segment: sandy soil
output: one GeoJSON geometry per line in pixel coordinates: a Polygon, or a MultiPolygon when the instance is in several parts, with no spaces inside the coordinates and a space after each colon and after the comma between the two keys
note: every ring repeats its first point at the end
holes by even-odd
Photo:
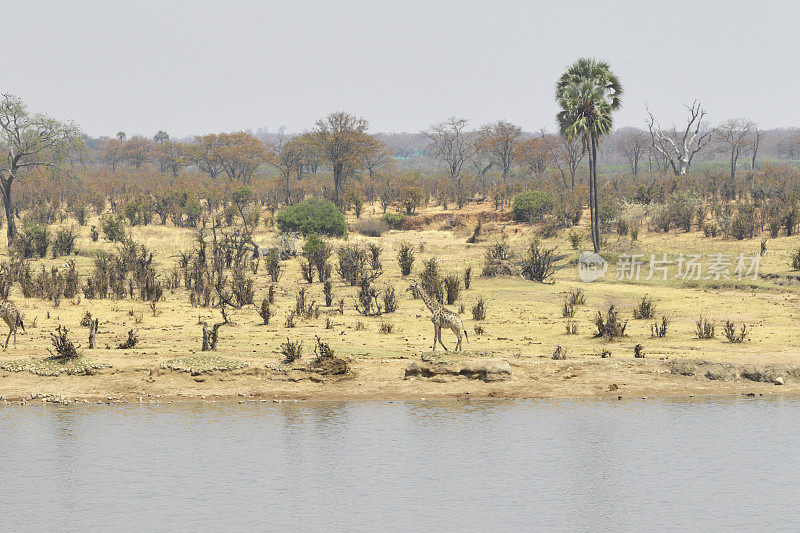
{"type": "MultiPolygon", "coordinates": [[[[517,255],[538,229],[496,220],[486,206],[472,205],[457,213],[429,207],[407,231],[392,230],[377,238],[351,233],[349,242],[381,244],[384,270],[374,285],[380,290],[396,288],[399,307],[395,313],[362,317],[355,308],[357,290],[333,276],[334,306],[325,307],[321,284],[303,282],[298,258],[283,261],[283,273],[275,288],[274,317],[263,326],[254,306],[228,311],[233,324],[221,328],[217,355],[248,368],[197,376],[160,367],[167,361],[199,352],[202,322],[214,323],[222,319],[218,308],[193,307],[183,286],[167,292],[154,314],[146,302],[128,299],[91,300],[79,297],[59,302],[23,298],[17,283],[11,288],[11,297],[25,314],[27,331],[19,334],[17,347],[0,352],[0,401],[127,401],[321,399],[406,399],[426,397],[606,397],[800,393],[800,376],[791,365],[800,366],[800,287],[789,258],[797,248],[796,236],[769,239],[769,253],[761,261],[762,279],[748,280],[619,280],[610,274],[602,282],[582,283],[578,277],[569,232],[587,232],[586,222],[544,240],[560,256],[552,283],[533,283],[519,277],[487,278],[480,275],[486,250],[504,237],[517,255]],[[512,367],[512,380],[488,383],[464,378],[404,379],[405,367],[430,348],[433,332],[428,309],[406,291],[410,281],[400,275],[396,254],[401,241],[413,244],[416,257],[412,278],[418,275],[424,260],[437,257],[441,273],[463,275],[465,267],[473,267],[472,284],[450,308],[459,312],[469,336],[465,354],[439,355],[454,363],[478,359],[506,360],[512,367]],[[50,334],[60,325],[66,326],[86,359],[111,366],[91,375],[44,376],[7,370],[9,364],[44,361],[51,346],[50,334]],[[351,363],[352,373],[347,378],[331,378],[280,368],[281,344],[288,339],[304,342],[303,362],[310,361],[317,336],[351,363]],[[627,324],[626,336],[609,341],[595,338],[595,317],[613,304],[627,324]],[[297,319],[295,327],[285,326],[302,287],[308,300],[319,305],[319,317],[297,319]],[[101,320],[96,349],[85,349],[89,329],[80,325],[86,311],[101,320]],[[722,330],[726,319],[749,328],[743,343],[728,343],[722,330]],[[569,319],[562,314],[566,294],[581,289],[586,299],[569,319]],[[695,331],[700,314],[717,324],[716,339],[699,340],[695,331]],[[653,319],[633,320],[633,310],[644,297],[652,298],[656,309],[653,319]],[[467,243],[479,213],[489,218],[477,243],[467,243]],[[666,338],[651,338],[651,327],[665,315],[670,323],[666,338]],[[133,350],[116,350],[132,329],[141,340],[133,350]],[[486,319],[476,321],[471,310],[481,298],[486,304],[486,319]],[[567,361],[549,359],[559,346],[567,355],[567,361]],[[633,359],[635,345],[642,344],[646,359],[633,359]],[[773,376],[785,379],[782,387],[768,382],[773,376]],[[747,374],[763,383],[741,376],[744,368],[759,370],[747,374]],[[571,335],[564,326],[577,324],[578,332],[571,335]],[[613,353],[610,359],[599,358],[604,350],[613,353]],[[337,310],[341,298],[345,312],[337,310]]],[[[759,238],[744,241],[704,238],[700,232],[655,233],[642,226],[639,240],[608,234],[609,262],[619,253],[656,254],[702,253],[751,254],[759,249],[759,238]]],[[[193,249],[196,231],[153,224],[131,228],[133,238],[155,252],[156,263],[165,280],[171,274],[180,251],[193,249]]],[[[92,271],[95,252],[114,251],[118,246],[103,239],[92,243],[86,226],[78,228],[78,255],[74,256],[82,284],[92,271]]],[[[260,303],[271,283],[262,269],[255,275],[256,303],[260,303]]],[[[260,226],[254,237],[263,247],[275,241],[274,229],[260,226]]],[[[63,268],[64,258],[35,260],[32,270],[63,268]]],[[[443,342],[452,348],[454,336],[445,330],[443,342]]],[[[5,261],[3,239],[0,234],[0,261],[5,261]]],[[[374,207],[367,216],[381,216],[374,207]]]]}
{"type": "MultiPolygon", "coordinates": [[[[58,403],[83,403],[206,401],[233,400],[241,401],[324,400],[391,400],[452,397],[545,398],[596,397],[604,398],[732,395],[747,394],[764,395],[800,393],[800,367],[783,364],[731,364],[696,360],[600,359],[547,360],[510,359],[511,380],[490,382],[460,377],[404,378],[409,359],[364,359],[351,361],[351,372],[345,376],[323,376],[307,371],[305,367],[255,366],[233,371],[203,373],[199,375],[163,369],[158,365],[120,357],[111,361],[114,368],[101,369],[95,375],[45,377],[26,372],[0,372],[0,391],[3,403],[53,402],[58,403]],[[785,384],[776,386],[774,379],[783,376],[785,384]],[[751,370],[749,380],[739,374],[747,369],[751,370]],[[752,381],[754,370],[757,378],[770,380],[766,382],[752,381]]],[[[466,358],[446,356],[448,364],[456,366],[466,358]]]]}

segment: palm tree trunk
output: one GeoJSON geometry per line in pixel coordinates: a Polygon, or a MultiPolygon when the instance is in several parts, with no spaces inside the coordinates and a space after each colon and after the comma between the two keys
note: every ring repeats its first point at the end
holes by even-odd
{"type": "Polygon", "coordinates": [[[591,170],[591,174],[590,178],[592,182],[591,193],[593,205],[594,218],[593,231],[593,239],[594,251],[595,253],[599,252],[600,248],[599,210],[599,206],[597,190],[598,189],[597,178],[597,149],[595,136],[591,135],[591,152],[590,156],[592,160],[591,170]]]}
{"type": "MultiPolygon", "coordinates": [[[[598,249],[595,236],[595,224],[596,226],[595,218],[594,187],[594,182],[592,178],[593,174],[593,160],[591,157],[587,158],[588,166],[589,197],[588,202],[590,212],[590,232],[593,249],[596,253],[598,249]]],[[[589,147],[589,143],[587,142],[587,148],[589,147]]]]}

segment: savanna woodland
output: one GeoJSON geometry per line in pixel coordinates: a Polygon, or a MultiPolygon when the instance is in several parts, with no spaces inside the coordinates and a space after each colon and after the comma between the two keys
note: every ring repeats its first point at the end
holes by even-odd
{"type": "Polygon", "coordinates": [[[747,118],[709,117],[713,102],[686,101],[684,122],[665,127],[649,109],[641,109],[642,128],[615,128],[614,113],[625,104],[624,83],[608,63],[580,58],[553,81],[559,113],[542,131],[525,131],[508,119],[481,125],[460,117],[444,118],[415,133],[372,132],[367,118],[336,110],[298,134],[268,130],[208,133],[178,139],[163,130],[145,136],[121,131],[99,139],[85,135],[75,123],[29,109],[19,97],[5,93],[0,104],[0,176],[6,237],[0,271],[0,311],[10,330],[0,368],[0,385],[6,398],[22,398],[33,389],[54,398],[273,395],[363,396],[465,393],[512,396],[617,394],[616,390],[725,391],[782,384],[789,390],[800,373],[797,307],[800,279],[800,129],[763,129],[747,118]],[[586,284],[579,275],[578,258],[583,251],[598,252],[608,266],[604,279],[586,284]]]}

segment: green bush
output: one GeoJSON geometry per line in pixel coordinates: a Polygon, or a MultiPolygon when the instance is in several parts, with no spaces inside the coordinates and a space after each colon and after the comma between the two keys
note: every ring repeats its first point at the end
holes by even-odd
{"type": "Polygon", "coordinates": [[[535,222],[540,221],[544,216],[553,212],[555,206],[555,202],[550,194],[544,191],[530,191],[517,194],[514,198],[512,207],[513,217],[515,221],[522,222],[535,222]]]}
{"type": "Polygon", "coordinates": [[[284,208],[276,215],[276,222],[279,229],[284,232],[298,231],[305,235],[314,233],[340,237],[345,237],[347,233],[347,227],[344,216],[329,200],[316,198],[310,198],[298,204],[284,208]]]}
{"type": "Polygon", "coordinates": [[[401,229],[402,225],[405,220],[405,216],[401,214],[392,213],[388,213],[382,216],[382,220],[392,229],[401,229]]]}
{"type": "Polygon", "coordinates": [[[109,215],[102,219],[102,231],[104,235],[109,241],[116,242],[121,242],[125,239],[124,218],[114,215],[109,215]]]}
{"type": "Polygon", "coordinates": [[[61,256],[71,255],[74,251],[75,243],[77,236],[74,230],[70,228],[64,228],[58,230],[52,244],[52,253],[54,258],[61,256]]]}
{"type": "Polygon", "coordinates": [[[186,227],[197,227],[199,221],[202,214],[202,207],[200,203],[197,199],[193,199],[188,201],[184,207],[184,213],[186,217],[185,222],[186,227]]]}
{"type": "Polygon", "coordinates": [[[49,243],[49,231],[46,226],[34,223],[25,226],[18,234],[13,242],[13,252],[23,258],[30,258],[36,256],[44,258],[46,256],[49,243]]]}

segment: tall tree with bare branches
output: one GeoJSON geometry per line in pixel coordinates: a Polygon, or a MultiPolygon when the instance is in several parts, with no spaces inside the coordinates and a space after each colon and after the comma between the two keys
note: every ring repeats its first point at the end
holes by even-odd
{"type": "Polygon", "coordinates": [[[459,118],[451,117],[445,121],[434,124],[423,133],[431,142],[431,152],[434,157],[444,162],[447,166],[452,192],[456,191],[460,184],[460,178],[464,165],[472,159],[480,149],[475,133],[467,130],[468,120],[459,118]]]}
{"type": "Polygon", "coordinates": [[[717,127],[715,136],[719,151],[728,155],[731,181],[734,180],[739,159],[742,155],[751,153],[756,145],[758,130],[758,125],[751,121],[744,119],[729,119],[717,127]]]}
{"type": "Polygon", "coordinates": [[[368,189],[368,195],[372,204],[375,200],[375,178],[376,172],[390,164],[392,160],[389,152],[385,144],[373,135],[366,135],[361,153],[361,165],[368,173],[370,182],[368,189]]]}
{"type": "Polygon", "coordinates": [[[334,201],[337,205],[341,205],[341,193],[346,177],[353,172],[360,162],[367,135],[368,122],[364,119],[344,112],[330,113],[326,118],[317,121],[312,137],[323,158],[330,166],[333,175],[334,187],[334,201]]]}
{"type": "Polygon", "coordinates": [[[639,163],[643,156],[646,154],[650,144],[650,138],[648,134],[638,129],[629,127],[619,130],[616,135],[615,142],[616,149],[625,159],[628,163],[634,178],[638,176],[639,168],[639,163]]]}
{"type": "Polygon", "coordinates": [[[565,188],[574,189],[577,170],[585,154],[585,152],[582,139],[575,137],[571,138],[563,135],[556,135],[548,134],[542,129],[541,136],[542,140],[548,146],[550,157],[550,161],[558,170],[565,188]]]}
{"type": "Polygon", "coordinates": [[[499,166],[504,187],[508,188],[508,177],[511,167],[515,160],[516,151],[522,135],[521,128],[511,123],[504,121],[497,121],[497,122],[483,126],[480,131],[479,144],[479,149],[486,151],[494,162],[499,166]]]}

